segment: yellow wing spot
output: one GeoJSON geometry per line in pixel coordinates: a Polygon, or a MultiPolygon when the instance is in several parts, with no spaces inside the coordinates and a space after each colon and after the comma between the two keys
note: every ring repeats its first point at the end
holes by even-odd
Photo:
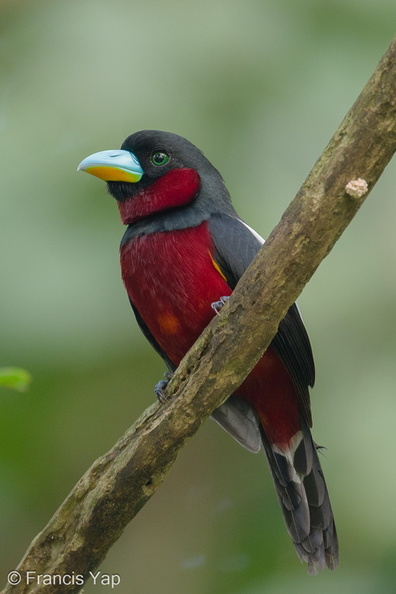
{"type": "Polygon", "coordinates": [[[226,277],[219,266],[213,258],[210,252],[209,252],[212,263],[214,267],[226,282],[227,282],[227,278],[226,277]]]}
{"type": "Polygon", "coordinates": [[[166,334],[177,334],[180,329],[180,325],[179,321],[175,315],[168,313],[164,313],[166,314],[162,314],[158,317],[158,321],[161,331],[166,334]]]}

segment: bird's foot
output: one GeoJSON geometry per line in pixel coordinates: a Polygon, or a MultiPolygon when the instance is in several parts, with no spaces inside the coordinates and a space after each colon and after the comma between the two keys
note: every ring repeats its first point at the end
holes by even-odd
{"type": "Polygon", "coordinates": [[[211,303],[211,306],[217,315],[219,315],[221,310],[230,297],[228,296],[221,296],[219,300],[211,303]]]}
{"type": "Polygon", "coordinates": [[[156,384],[154,388],[154,392],[158,400],[161,404],[165,403],[167,400],[167,398],[164,392],[165,389],[169,382],[173,376],[173,374],[169,372],[165,372],[164,377],[165,375],[165,379],[161,380],[156,384]]]}

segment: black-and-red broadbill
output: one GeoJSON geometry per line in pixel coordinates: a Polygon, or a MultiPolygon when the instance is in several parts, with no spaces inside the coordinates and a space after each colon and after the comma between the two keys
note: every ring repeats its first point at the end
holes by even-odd
{"type": "MultiPolygon", "coordinates": [[[[133,133],[124,141],[120,150],[108,150],[93,154],[82,161],[78,168],[106,181],[111,195],[116,199],[123,224],[127,226],[120,248],[122,276],[132,307],[141,330],[172,372],[215,314],[216,304],[230,294],[264,242],[236,213],[221,175],[196,146],[177,134],[150,130],[133,133]]],[[[308,388],[314,384],[314,364],[309,340],[298,309],[294,303],[280,324],[278,331],[269,348],[236,392],[213,413],[213,418],[249,451],[258,452],[262,446],[267,456],[286,525],[299,558],[308,563],[308,573],[316,573],[326,567],[333,569],[338,565],[338,543],[332,510],[315,443],[310,432],[312,423],[308,388]]]]}

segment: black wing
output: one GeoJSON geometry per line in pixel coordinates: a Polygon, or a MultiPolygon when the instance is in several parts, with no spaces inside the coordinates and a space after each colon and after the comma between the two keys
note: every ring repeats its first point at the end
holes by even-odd
{"type": "MultiPolygon", "coordinates": [[[[308,425],[312,425],[308,387],[313,386],[315,375],[313,357],[309,339],[297,306],[293,304],[280,324],[276,335],[271,344],[284,363],[296,387],[304,417],[308,425]]],[[[213,256],[227,280],[228,284],[233,289],[262,246],[263,240],[249,227],[239,219],[227,214],[213,215],[209,222],[209,229],[214,245],[215,250],[213,256]]]]}

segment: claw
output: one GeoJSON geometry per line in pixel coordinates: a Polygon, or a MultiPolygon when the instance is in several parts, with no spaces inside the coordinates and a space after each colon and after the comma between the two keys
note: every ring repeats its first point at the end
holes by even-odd
{"type": "Polygon", "coordinates": [[[217,315],[219,315],[221,310],[230,297],[228,296],[222,296],[218,301],[211,303],[211,306],[217,315]]]}
{"type": "Polygon", "coordinates": [[[161,404],[165,403],[167,400],[166,394],[165,396],[164,391],[166,387],[173,376],[173,374],[169,372],[164,372],[165,379],[161,380],[156,384],[154,388],[154,392],[158,400],[161,404]]]}

